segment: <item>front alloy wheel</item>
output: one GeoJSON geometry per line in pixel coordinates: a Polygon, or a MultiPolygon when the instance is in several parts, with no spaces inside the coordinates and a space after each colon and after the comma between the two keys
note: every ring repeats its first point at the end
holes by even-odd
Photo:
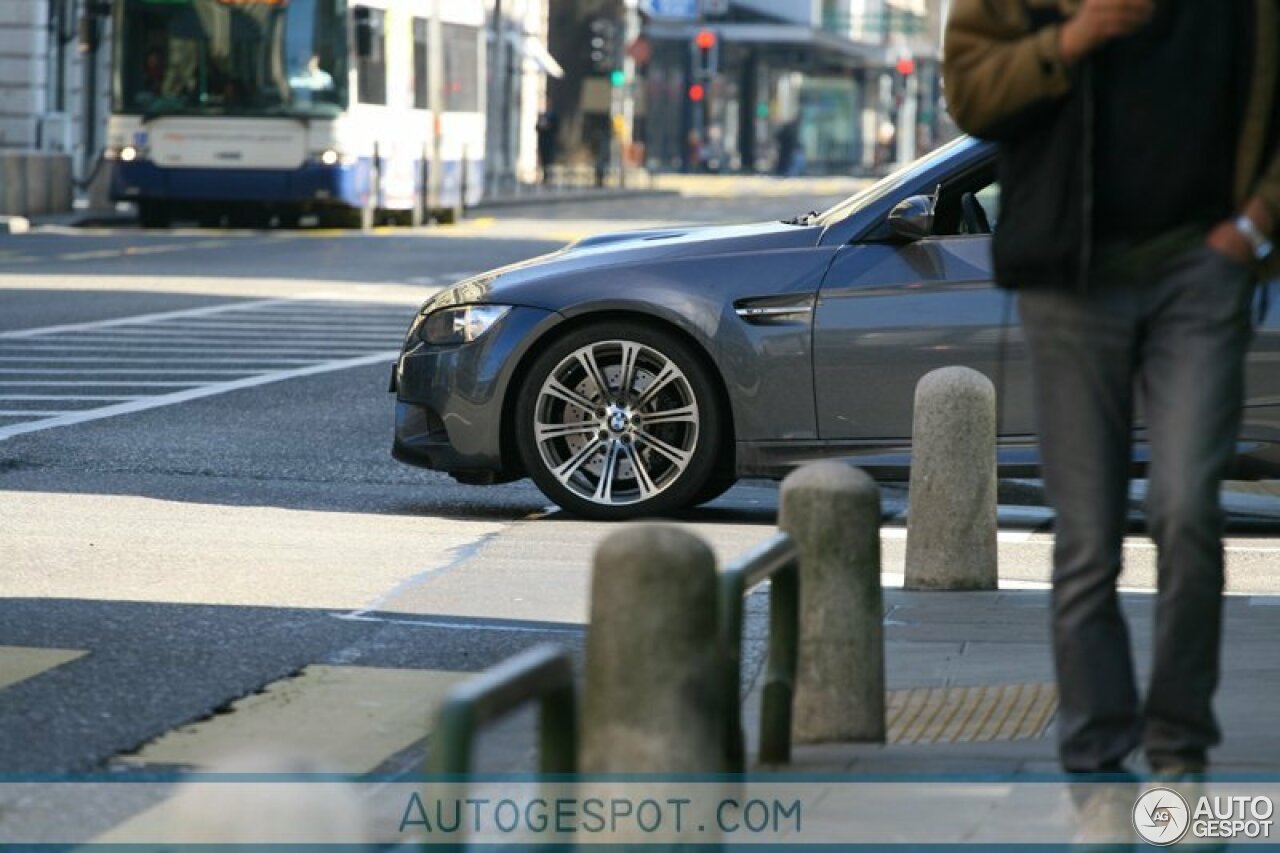
{"type": "Polygon", "coordinates": [[[641,326],[613,325],[575,332],[551,347],[534,365],[518,411],[520,453],[536,483],[559,505],[584,517],[618,519],[665,512],[692,504],[712,473],[720,431],[715,396],[707,371],[684,343],[667,333],[641,326]]]}

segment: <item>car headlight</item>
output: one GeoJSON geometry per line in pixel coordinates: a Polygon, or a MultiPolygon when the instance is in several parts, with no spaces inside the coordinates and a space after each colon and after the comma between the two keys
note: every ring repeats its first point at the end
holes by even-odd
{"type": "Polygon", "coordinates": [[[427,344],[437,346],[471,343],[482,336],[511,310],[510,306],[490,305],[472,305],[438,310],[428,315],[425,322],[419,327],[419,337],[427,344]]]}

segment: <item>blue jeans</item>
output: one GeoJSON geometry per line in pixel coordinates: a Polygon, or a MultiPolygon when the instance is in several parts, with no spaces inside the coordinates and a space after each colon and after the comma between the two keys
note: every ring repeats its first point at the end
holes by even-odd
{"type": "Polygon", "coordinates": [[[1031,357],[1045,486],[1056,517],[1053,582],[1053,646],[1060,697],[1059,751],[1067,771],[1096,772],[1113,769],[1141,743],[1154,767],[1205,760],[1207,749],[1221,739],[1211,704],[1219,674],[1223,574],[1221,484],[1233,458],[1244,397],[1244,361],[1252,335],[1250,310],[1255,282],[1250,271],[1204,246],[1182,254],[1139,280],[1094,280],[1085,292],[1027,289],[1019,292],[1019,309],[1031,357]],[[1159,552],[1154,664],[1145,704],[1139,701],[1126,622],[1120,608],[1115,582],[1121,570],[1132,452],[1135,400],[1140,393],[1150,454],[1147,526],[1159,552]]]}

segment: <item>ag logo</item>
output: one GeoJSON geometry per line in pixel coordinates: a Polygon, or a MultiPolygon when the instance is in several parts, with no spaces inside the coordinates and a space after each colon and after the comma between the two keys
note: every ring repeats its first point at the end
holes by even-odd
{"type": "Polygon", "coordinates": [[[1136,802],[1133,811],[1133,825],[1139,836],[1150,844],[1162,846],[1175,844],[1186,835],[1190,822],[1190,811],[1184,798],[1176,792],[1166,788],[1154,788],[1143,794],[1136,802]]]}

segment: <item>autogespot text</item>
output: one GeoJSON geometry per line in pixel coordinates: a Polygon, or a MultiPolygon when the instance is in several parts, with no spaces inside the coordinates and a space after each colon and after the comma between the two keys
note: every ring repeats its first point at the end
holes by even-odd
{"type": "Polygon", "coordinates": [[[802,809],[800,800],[737,799],[730,797],[699,802],[688,798],[533,798],[528,800],[507,798],[425,799],[415,793],[409,797],[400,825],[400,832],[416,831],[434,835],[514,833],[573,835],[689,834],[694,833],[772,835],[802,831],[802,809]]]}

